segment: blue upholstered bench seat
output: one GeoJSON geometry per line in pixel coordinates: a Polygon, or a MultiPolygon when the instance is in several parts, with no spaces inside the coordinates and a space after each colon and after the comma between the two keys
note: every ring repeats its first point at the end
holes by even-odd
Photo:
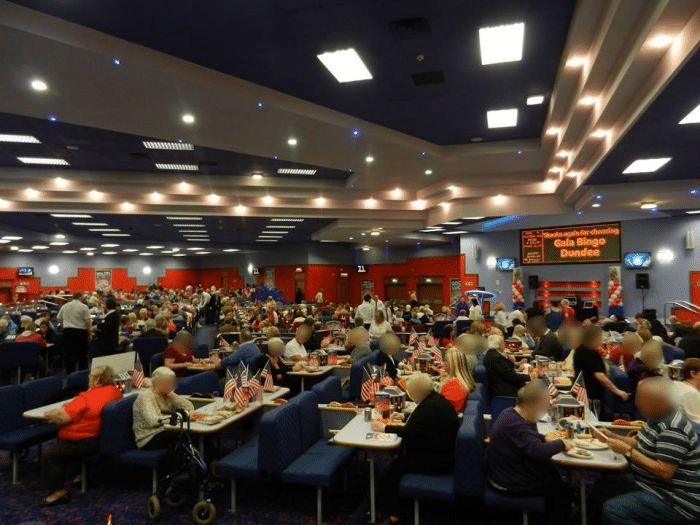
{"type": "Polygon", "coordinates": [[[118,460],[125,463],[134,465],[152,467],[158,467],[161,462],[168,453],[166,449],[145,450],[139,449],[132,449],[118,455],[118,460]]]}
{"type": "Polygon", "coordinates": [[[403,475],[401,479],[399,489],[401,497],[406,498],[417,498],[433,500],[448,501],[453,502],[455,499],[454,476],[452,473],[443,475],[409,474],[403,475]]]}
{"type": "Polygon", "coordinates": [[[55,437],[59,428],[55,425],[44,423],[40,423],[35,425],[21,427],[11,431],[0,434],[0,449],[13,452],[25,447],[41,443],[55,437]]]}
{"type": "Polygon", "coordinates": [[[327,487],[331,485],[334,477],[342,465],[352,457],[353,452],[351,448],[329,445],[323,440],[313,445],[282,471],[281,478],[283,482],[327,487]]]}
{"type": "Polygon", "coordinates": [[[540,497],[512,497],[498,493],[487,486],[484,491],[484,506],[494,508],[532,512],[543,513],[545,509],[544,499],[540,497]]]}
{"type": "Polygon", "coordinates": [[[255,437],[219,460],[217,464],[217,473],[227,478],[232,478],[259,479],[261,475],[258,458],[259,458],[259,435],[255,437]]]}

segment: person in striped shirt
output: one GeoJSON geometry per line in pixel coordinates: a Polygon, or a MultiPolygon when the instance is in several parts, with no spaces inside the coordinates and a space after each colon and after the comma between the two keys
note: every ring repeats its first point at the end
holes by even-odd
{"type": "Polygon", "coordinates": [[[613,479],[614,485],[607,481],[609,499],[602,505],[603,523],[621,525],[634,525],[644,523],[687,523],[700,517],[700,442],[689,421],[673,404],[673,383],[664,377],[651,377],[640,382],[636,394],[636,406],[648,422],[635,437],[624,437],[605,431],[610,448],[617,453],[625,455],[630,463],[630,475],[622,479],[613,479]]]}

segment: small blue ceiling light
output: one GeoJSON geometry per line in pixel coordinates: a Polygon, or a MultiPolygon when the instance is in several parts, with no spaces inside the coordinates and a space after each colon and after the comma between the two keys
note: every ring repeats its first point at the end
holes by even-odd
{"type": "Polygon", "coordinates": [[[265,108],[263,101],[259,100],[256,103],[256,108],[261,110],[265,108]]]}
{"type": "Polygon", "coordinates": [[[178,138],[177,141],[179,143],[184,143],[184,138],[178,138]]]}
{"type": "Polygon", "coordinates": [[[524,151],[522,149],[518,149],[517,151],[516,149],[516,156],[521,157],[524,155],[524,151]]]}
{"type": "Polygon", "coordinates": [[[115,67],[120,68],[122,65],[122,60],[118,57],[115,56],[112,60],[112,63],[115,67]]]}
{"type": "Polygon", "coordinates": [[[57,115],[52,114],[47,117],[47,118],[49,122],[58,122],[59,120],[57,115]]]}
{"type": "Polygon", "coordinates": [[[595,197],[596,200],[603,200],[603,195],[601,194],[597,194],[595,197]]]}
{"type": "Polygon", "coordinates": [[[696,195],[700,194],[700,189],[696,188],[693,188],[689,190],[689,194],[694,195],[696,195]]]}
{"type": "Polygon", "coordinates": [[[423,158],[427,158],[429,155],[427,151],[421,151],[420,153],[420,157],[423,158]]]}
{"type": "Polygon", "coordinates": [[[353,138],[359,138],[361,135],[361,130],[358,128],[354,128],[351,132],[352,139],[353,138]]]}
{"type": "Polygon", "coordinates": [[[274,160],[278,160],[278,155],[272,155],[272,159],[274,160]]]}
{"type": "Polygon", "coordinates": [[[581,217],[585,214],[581,211],[577,211],[576,214],[577,217],[581,217]]]}

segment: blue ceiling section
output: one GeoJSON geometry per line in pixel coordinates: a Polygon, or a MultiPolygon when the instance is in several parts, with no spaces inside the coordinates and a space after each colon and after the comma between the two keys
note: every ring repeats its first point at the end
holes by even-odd
{"type": "Polygon", "coordinates": [[[287,0],[207,2],[174,2],[167,0],[75,0],[71,2],[50,0],[17,0],[15,2],[187,60],[439,144],[462,144],[478,138],[489,141],[540,137],[548,105],[525,106],[526,96],[551,92],[576,0],[287,0]],[[478,28],[525,21],[525,43],[522,61],[485,66],[480,65],[478,28]],[[373,80],[339,84],[316,58],[316,54],[354,46],[374,76],[373,80]],[[520,108],[518,127],[490,130],[486,127],[486,110],[516,107],[520,108]],[[413,75],[425,75],[423,85],[413,75]]]}
{"type": "Polygon", "coordinates": [[[269,218],[255,217],[203,216],[201,220],[176,221],[167,219],[163,216],[145,215],[91,214],[91,218],[56,218],[47,213],[4,212],[0,214],[0,236],[27,232],[27,239],[32,235],[47,235],[64,234],[70,245],[55,248],[59,250],[76,248],[72,241],[90,241],[102,243],[113,243],[126,246],[133,245],[142,246],[146,243],[168,246],[175,246],[183,249],[200,246],[213,249],[251,245],[270,248],[278,244],[271,242],[256,242],[257,236],[271,225],[279,231],[288,231],[278,243],[290,244],[310,241],[314,232],[332,223],[334,219],[305,219],[301,222],[272,222],[269,218]],[[178,230],[202,230],[208,232],[211,242],[189,241],[178,230]],[[130,237],[105,237],[99,232],[90,232],[89,228],[101,228],[118,229],[120,233],[130,234],[130,237]],[[105,223],[107,226],[88,226],[74,225],[73,222],[86,223],[105,223]],[[176,224],[193,225],[203,224],[206,228],[187,227],[175,228],[176,224]],[[287,225],[286,229],[278,228],[287,225]]]}
{"type": "Polygon", "coordinates": [[[700,103],[700,52],[697,52],[683,67],[664,90],[609,154],[597,170],[587,181],[587,185],[630,183],[641,181],[658,181],[698,179],[700,175],[700,124],[679,125],[678,122],[700,103]],[[670,161],[656,172],[645,174],[622,175],[622,171],[637,158],[671,157],[670,161]]]}
{"type": "Polygon", "coordinates": [[[171,151],[149,150],[144,147],[142,140],[159,140],[76,125],[3,113],[0,113],[0,133],[27,134],[35,136],[42,144],[0,143],[0,166],[5,167],[25,166],[16,157],[21,156],[62,158],[68,161],[72,169],[149,172],[156,172],[155,162],[199,164],[199,172],[188,172],[188,178],[195,180],[198,176],[244,176],[258,171],[269,177],[335,180],[345,180],[351,175],[350,171],[325,168],[207,148],[195,147],[193,151],[171,151]],[[277,168],[306,168],[317,169],[316,175],[277,175],[277,168]]]}

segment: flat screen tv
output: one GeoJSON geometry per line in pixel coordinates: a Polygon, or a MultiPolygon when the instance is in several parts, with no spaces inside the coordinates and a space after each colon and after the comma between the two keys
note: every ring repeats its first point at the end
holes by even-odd
{"type": "Polygon", "coordinates": [[[33,276],[34,272],[34,268],[32,267],[18,267],[18,276],[33,276]]]}
{"type": "Polygon", "coordinates": [[[651,267],[651,252],[632,252],[624,254],[624,263],[627,268],[636,269],[643,269],[651,267]]]}
{"type": "Polygon", "coordinates": [[[515,268],[516,264],[515,258],[510,258],[500,257],[496,259],[496,266],[497,270],[504,271],[511,271],[515,268]]]}

